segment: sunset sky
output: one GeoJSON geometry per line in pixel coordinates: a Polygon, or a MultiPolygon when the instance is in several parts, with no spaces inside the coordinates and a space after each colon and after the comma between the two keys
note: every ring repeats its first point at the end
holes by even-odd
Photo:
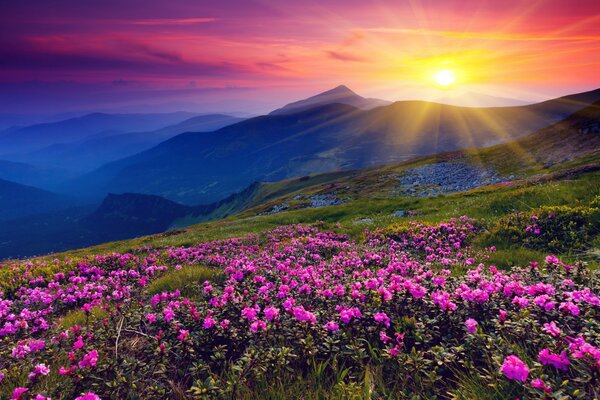
{"type": "Polygon", "coordinates": [[[363,96],[392,100],[458,98],[474,93],[497,97],[499,105],[512,99],[532,101],[600,87],[600,0],[452,1],[417,0],[397,1],[333,0],[312,1],[194,0],[15,1],[2,1],[0,20],[0,113],[55,113],[98,110],[111,111],[222,111],[265,112],[287,102],[345,83],[363,96]],[[451,81],[446,87],[436,77],[440,72],[451,81]]]}

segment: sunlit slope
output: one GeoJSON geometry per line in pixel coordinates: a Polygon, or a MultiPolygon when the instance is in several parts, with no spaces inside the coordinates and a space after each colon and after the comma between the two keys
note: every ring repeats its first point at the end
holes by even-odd
{"type": "Polygon", "coordinates": [[[83,177],[74,186],[91,193],[134,192],[159,195],[185,204],[210,203],[242,190],[255,181],[275,181],[291,177],[343,169],[357,169],[410,159],[415,156],[495,144],[516,139],[549,125],[588,105],[590,101],[600,99],[600,90],[528,106],[515,107],[481,108],[458,107],[417,101],[404,101],[366,111],[342,104],[330,104],[293,114],[256,117],[221,129],[212,134],[200,133],[188,133],[180,135],[140,154],[109,164],[83,177]]]}

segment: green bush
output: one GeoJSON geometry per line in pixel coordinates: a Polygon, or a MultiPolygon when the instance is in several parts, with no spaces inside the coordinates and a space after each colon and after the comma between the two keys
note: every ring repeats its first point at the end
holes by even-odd
{"type": "Polygon", "coordinates": [[[600,210],[595,208],[559,206],[545,206],[525,212],[515,212],[501,218],[490,230],[491,241],[499,241],[514,245],[522,245],[531,249],[559,253],[588,248],[597,230],[596,223],[600,210]]]}

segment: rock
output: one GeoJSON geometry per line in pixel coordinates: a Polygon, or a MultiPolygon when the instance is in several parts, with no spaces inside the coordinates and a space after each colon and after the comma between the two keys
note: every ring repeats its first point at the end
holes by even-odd
{"type": "Polygon", "coordinates": [[[398,177],[400,184],[396,190],[397,194],[408,196],[425,197],[436,196],[447,193],[466,191],[478,187],[498,183],[507,180],[507,178],[500,177],[494,169],[490,168],[482,168],[465,162],[457,161],[448,161],[425,165],[406,170],[398,177]]]}
{"type": "Polygon", "coordinates": [[[339,205],[344,202],[337,198],[337,196],[333,194],[320,194],[318,195],[314,195],[309,197],[310,204],[309,208],[314,208],[321,207],[339,205]]]}
{"type": "Polygon", "coordinates": [[[404,217],[408,214],[403,210],[397,210],[393,212],[392,215],[396,217],[404,217]]]}
{"type": "Polygon", "coordinates": [[[369,218],[363,218],[353,222],[353,225],[366,224],[373,224],[373,220],[369,218]]]}

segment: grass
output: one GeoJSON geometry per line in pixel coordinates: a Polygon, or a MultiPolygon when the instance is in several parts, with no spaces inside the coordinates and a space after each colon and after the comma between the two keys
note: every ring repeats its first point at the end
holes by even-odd
{"type": "Polygon", "coordinates": [[[173,270],[165,273],[165,275],[155,280],[148,286],[147,291],[151,295],[164,292],[170,292],[179,289],[184,297],[196,297],[200,292],[200,284],[205,281],[217,282],[224,278],[223,272],[219,270],[198,265],[184,266],[179,270],[173,270]]]}

